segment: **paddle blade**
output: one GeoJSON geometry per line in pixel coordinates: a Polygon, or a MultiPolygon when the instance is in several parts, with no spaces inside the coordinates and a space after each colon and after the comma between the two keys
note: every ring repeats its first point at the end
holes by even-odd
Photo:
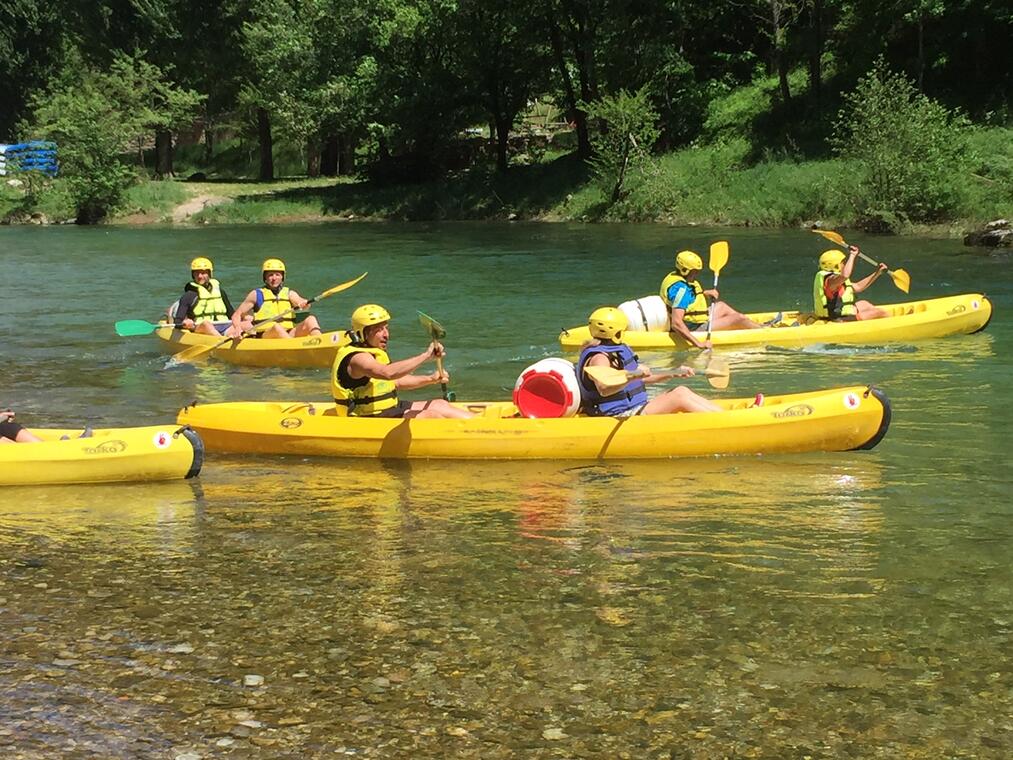
{"type": "Polygon", "coordinates": [[[623,386],[631,379],[630,375],[627,371],[609,366],[601,365],[585,365],[583,370],[586,375],[598,383],[603,386],[610,387],[623,386]]]}
{"type": "Polygon", "coordinates": [[[369,272],[365,272],[361,275],[354,279],[335,286],[325,291],[312,299],[310,301],[315,302],[352,287],[364,278],[369,272]]]}
{"type": "Polygon", "coordinates": [[[446,332],[440,323],[422,312],[418,311],[418,318],[420,323],[430,336],[432,340],[438,340],[442,339],[446,336],[446,332]]]}
{"type": "Polygon", "coordinates": [[[709,267],[716,277],[720,271],[728,261],[729,255],[729,245],[727,241],[718,241],[710,245],[709,267]]]}
{"type": "Polygon", "coordinates": [[[730,370],[729,366],[725,360],[717,357],[712,357],[704,372],[705,376],[712,387],[720,389],[727,388],[730,381],[730,370]]]}
{"type": "Polygon", "coordinates": [[[909,293],[911,282],[910,275],[903,269],[889,270],[888,271],[896,287],[905,293],[909,293]]]}
{"type": "Polygon", "coordinates": [[[150,334],[163,325],[151,323],[143,320],[122,320],[115,323],[114,328],[117,335],[121,337],[128,337],[150,334]]]}
{"type": "Polygon", "coordinates": [[[834,231],[828,230],[812,229],[811,231],[821,236],[842,247],[847,248],[847,244],[841,235],[834,231]]]}

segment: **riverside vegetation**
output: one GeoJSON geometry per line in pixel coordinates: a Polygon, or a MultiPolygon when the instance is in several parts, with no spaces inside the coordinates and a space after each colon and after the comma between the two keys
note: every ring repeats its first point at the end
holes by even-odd
{"type": "Polygon", "coordinates": [[[471,0],[374,3],[298,0],[285,3],[227,3],[214,21],[190,13],[189,0],[154,0],[114,16],[101,13],[108,3],[24,1],[0,32],[0,73],[8,98],[0,98],[0,139],[53,139],[60,145],[61,177],[53,181],[20,173],[0,191],[0,218],[15,221],[41,220],[238,223],[353,218],[413,220],[507,218],[783,226],[816,222],[884,231],[960,232],[1013,212],[1013,145],[1009,106],[1013,64],[998,52],[1013,22],[987,2],[967,2],[956,8],[914,3],[902,17],[865,1],[721,7],[692,2],[649,10],[621,1],[588,3],[509,1],[494,8],[471,0]],[[960,42],[945,33],[956,24],[966,31],[960,42]],[[341,17],[341,32],[322,22],[341,17]],[[181,184],[174,177],[211,180],[181,184]]]}

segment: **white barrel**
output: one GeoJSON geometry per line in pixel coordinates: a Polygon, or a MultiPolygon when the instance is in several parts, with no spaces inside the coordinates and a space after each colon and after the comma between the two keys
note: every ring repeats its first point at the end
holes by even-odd
{"type": "Polygon", "coordinates": [[[635,331],[666,332],[670,330],[669,312],[661,296],[653,295],[621,303],[618,307],[628,319],[629,323],[628,330],[635,331]]]}
{"type": "Polygon", "coordinates": [[[580,405],[580,388],[573,363],[562,358],[547,358],[534,363],[522,371],[515,384],[513,395],[514,404],[525,418],[547,418],[570,417],[575,415],[580,405]]]}

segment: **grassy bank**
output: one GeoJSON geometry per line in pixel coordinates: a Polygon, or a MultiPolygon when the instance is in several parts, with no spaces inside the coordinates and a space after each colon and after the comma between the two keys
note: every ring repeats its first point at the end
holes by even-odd
{"type": "MultiPolygon", "coordinates": [[[[655,157],[632,182],[630,194],[615,205],[607,206],[584,165],[572,155],[548,155],[541,163],[513,167],[504,175],[479,168],[427,183],[383,185],[365,181],[295,178],[269,183],[229,180],[202,182],[143,182],[132,188],[111,223],[172,223],[174,210],[188,200],[197,199],[195,210],[184,218],[187,223],[239,224],[246,223],[287,223],[336,219],[375,220],[501,220],[506,219],[661,222],[675,225],[796,226],[817,220],[844,228],[857,222],[848,200],[849,165],[841,160],[749,160],[750,146],[743,138],[730,138],[713,145],[692,148],[655,157]]],[[[961,202],[958,217],[930,229],[935,234],[960,234],[994,218],[1013,216],[1013,130],[995,128],[976,131],[974,150],[981,157],[979,171],[958,180],[961,202]]],[[[74,216],[58,181],[30,207],[57,221],[74,216]]],[[[4,184],[0,196],[0,217],[26,201],[23,191],[4,184]]]]}

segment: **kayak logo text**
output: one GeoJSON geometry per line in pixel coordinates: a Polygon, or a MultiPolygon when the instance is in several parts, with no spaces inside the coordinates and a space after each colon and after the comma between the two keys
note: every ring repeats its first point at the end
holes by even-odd
{"type": "Polygon", "coordinates": [[[280,426],[286,429],[294,429],[300,427],[302,424],[302,420],[292,417],[283,418],[280,422],[280,426]]]}
{"type": "Polygon", "coordinates": [[[810,416],[814,413],[814,409],[811,405],[805,404],[795,404],[780,412],[773,412],[772,416],[776,418],[790,418],[810,416]]]}
{"type": "Polygon", "coordinates": [[[112,454],[119,453],[126,450],[127,446],[125,442],[121,440],[110,440],[102,443],[94,447],[85,448],[84,451],[86,454],[93,455],[112,454]]]}

